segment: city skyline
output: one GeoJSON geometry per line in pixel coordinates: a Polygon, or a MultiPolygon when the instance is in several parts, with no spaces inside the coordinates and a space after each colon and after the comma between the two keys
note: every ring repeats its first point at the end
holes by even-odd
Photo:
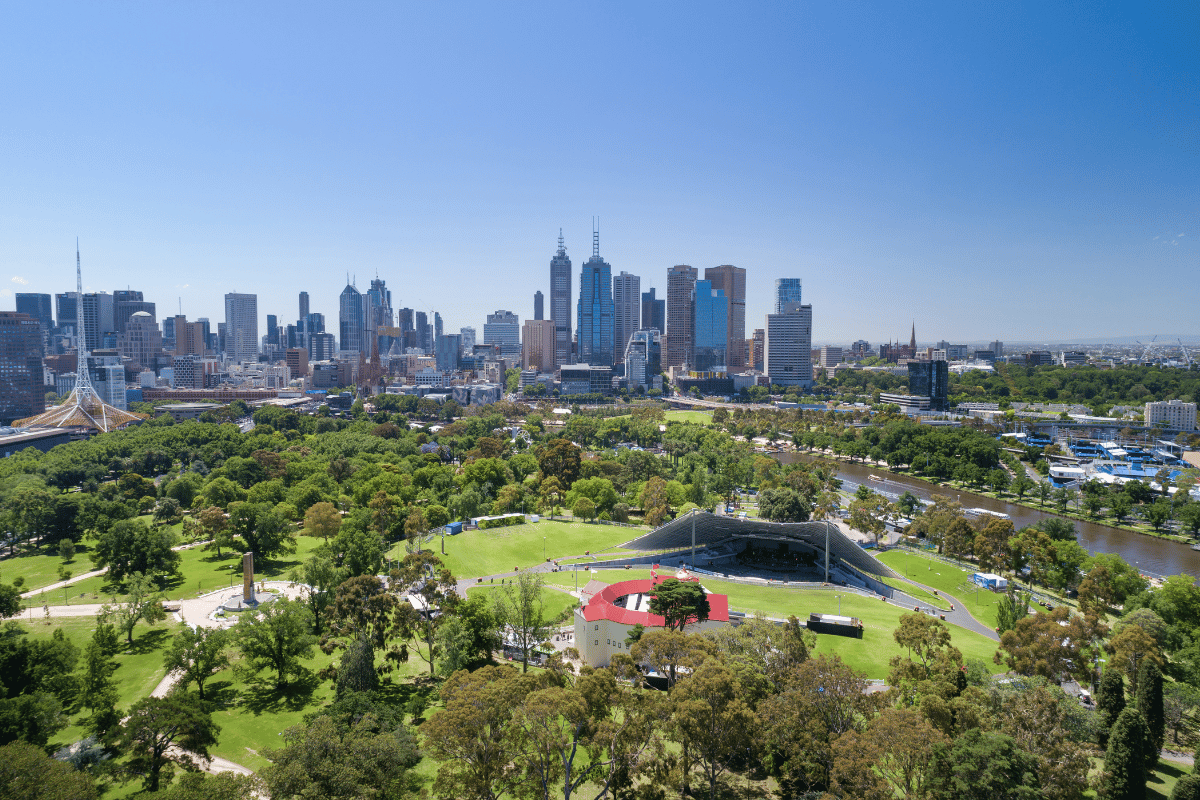
{"type": "Polygon", "coordinates": [[[1056,341],[1196,328],[1186,287],[1196,286],[1198,169],[1195,75],[1200,61],[1186,34],[1198,27],[1196,6],[1121,7],[1088,17],[1069,8],[944,6],[923,16],[903,7],[724,7],[515,10],[477,6],[471,13],[365,4],[352,10],[258,6],[103,8],[81,5],[13,7],[0,65],[14,79],[7,90],[5,228],[0,234],[0,307],[12,308],[15,291],[67,291],[74,236],[82,237],[90,289],[134,286],[165,311],[219,320],[225,293],[258,294],[260,329],[268,312],[290,321],[296,290],[309,291],[314,309],[333,320],[344,271],[387,279],[395,308],[442,309],[449,329],[475,324],[499,306],[529,317],[532,292],[550,290],[545,265],[561,226],[576,269],[585,260],[589,218],[605,220],[605,260],[665,295],[665,272],[674,264],[746,268],[746,330],[762,326],[776,277],[801,277],[816,307],[814,341],[887,340],[911,318],[939,320],[939,339],[1056,341]],[[1112,286],[1154,275],[1145,292],[1113,292],[1112,286]],[[605,48],[604,60],[577,59],[580,48],[605,48]],[[546,106],[571,123],[546,125],[546,106]]]}

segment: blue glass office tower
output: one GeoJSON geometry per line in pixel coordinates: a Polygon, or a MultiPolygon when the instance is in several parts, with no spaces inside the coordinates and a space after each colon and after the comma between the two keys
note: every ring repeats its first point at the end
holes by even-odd
{"type": "Polygon", "coordinates": [[[784,314],[786,309],[786,304],[793,303],[798,307],[801,303],[801,290],[802,279],[796,278],[781,278],[775,280],[775,314],[784,314]]]}
{"type": "Polygon", "coordinates": [[[597,228],[593,235],[593,256],[582,266],[581,275],[580,294],[577,309],[578,333],[578,362],[596,366],[612,366],[614,359],[614,305],[612,291],[612,267],[599,256],[599,234],[597,228]]]}
{"type": "Polygon", "coordinates": [[[692,369],[698,372],[725,371],[726,361],[728,301],[723,291],[712,287],[712,280],[696,280],[693,291],[693,331],[694,353],[692,369]]]}

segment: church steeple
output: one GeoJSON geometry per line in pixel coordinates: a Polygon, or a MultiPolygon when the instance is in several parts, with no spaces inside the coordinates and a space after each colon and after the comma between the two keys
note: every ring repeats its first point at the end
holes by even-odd
{"type": "Polygon", "coordinates": [[[916,351],[915,328],[915,319],[912,326],[912,332],[910,340],[910,347],[914,355],[916,351]]]}

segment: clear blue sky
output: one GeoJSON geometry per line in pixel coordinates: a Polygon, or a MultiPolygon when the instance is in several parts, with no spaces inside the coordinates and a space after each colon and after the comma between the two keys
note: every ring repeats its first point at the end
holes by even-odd
{"type": "Polygon", "coordinates": [[[13,308],[13,291],[59,292],[74,288],[74,238],[81,237],[86,284],[93,289],[140,288],[160,311],[221,320],[226,291],[257,292],[260,312],[293,321],[302,289],[336,329],[337,297],[349,271],[363,289],[377,271],[393,291],[393,305],[440,310],[450,331],[501,307],[529,318],[535,290],[548,291],[548,264],[561,226],[576,268],[591,254],[591,217],[601,217],[601,252],[617,272],[626,269],[663,293],[669,266],[735,264],[748,270],[747,332],[763,325],[775,277],[802,277],[818,341],[906,339],[914,317],[919,339],[1035,341],[1167,331],[1200,332],[1200,11],[1195,3],[858,3],[810,3],[173,3],[7,3],[0,37],[0,308],[13,308]]]}

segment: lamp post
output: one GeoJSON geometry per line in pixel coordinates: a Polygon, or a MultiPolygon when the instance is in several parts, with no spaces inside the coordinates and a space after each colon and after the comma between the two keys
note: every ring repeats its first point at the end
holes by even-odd
{"type": "Polygon", "coordinates": [[[545,562],[546,556],[546,538],[544,535],[543,540],[543,545],[544,543],[543,552],[543,556],[545,562]]]}

